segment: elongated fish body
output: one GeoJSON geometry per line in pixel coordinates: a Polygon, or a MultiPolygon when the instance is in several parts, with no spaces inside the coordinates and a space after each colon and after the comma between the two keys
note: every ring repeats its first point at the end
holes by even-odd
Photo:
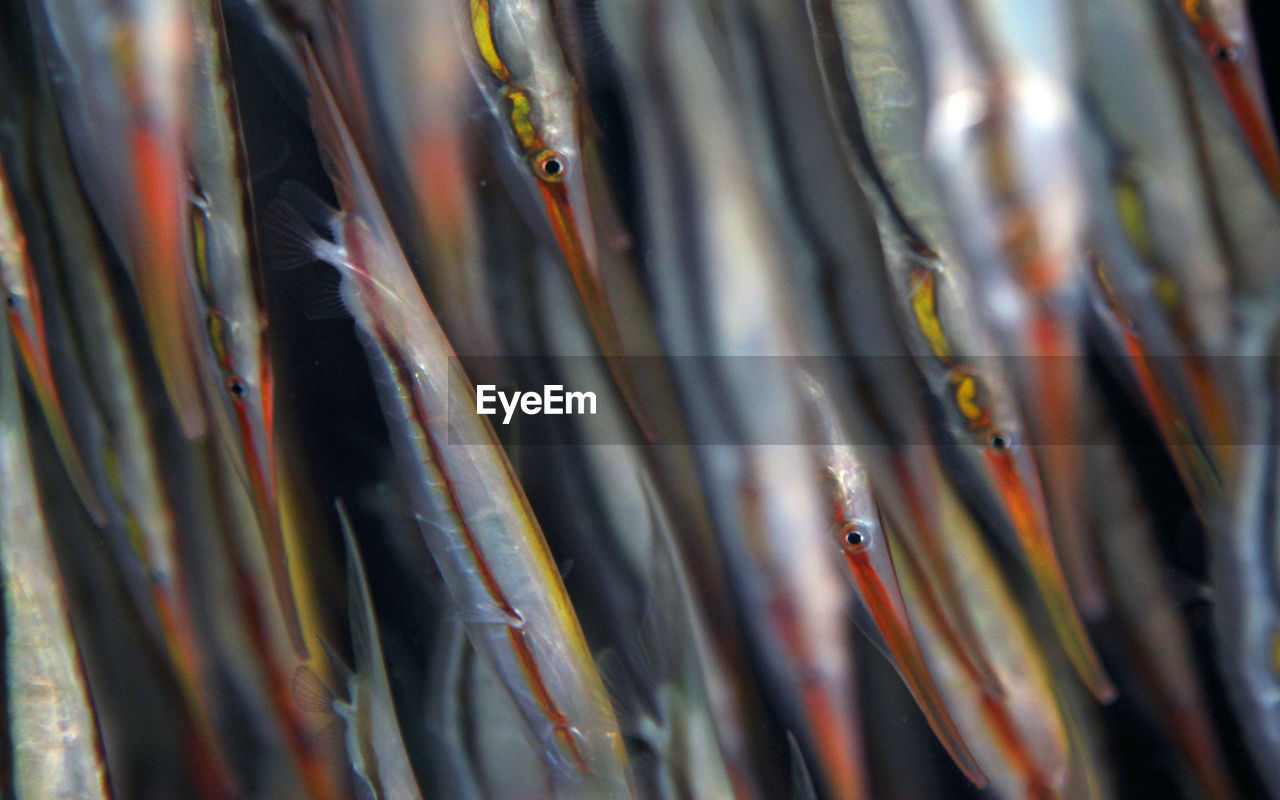
{"type": "MultiPolygon", "coordinates": [[[[751,750],[752,706],[743,700],[741,687],[750,681],[742,666],[740,631],[722,624],[709,608],[728,609],[733,602],[721,572],[722,554],[703,512],[689,513],[692,502],[702,503],[696,476],[652,457],[654,448],[640,447],[625,408],[619,403],[601,403],[598,413],[574,419],[583,441],[602,442],[589,447],[567,446],[563,453],[573,466],[562,470],[572,481],[588,481],[608,523],[602,526],[593,519],[578,529],[605,550],[589,568],[600,573],[599,582],[625,596],[610,603],[613,622],[621,632],[623,661],[634,664],[634,703],[619,702],[617,689],[605,678],[616,706],[625,738],[643,741],[657,757],[633,761],[638,783],[647,778],[668,797],[758,797],[763,795],[752,774],[758,762],[751,750]],[[671,471],[658,487],[664,469],[671,471]]],[[[577,301],[563,277],[549,269],[540,270],[544,312],[540,316],[549,351],[562,354],[590,353],[590,333],[569,309],[577,301]]],[[[564,373],[554,379],[569,386],[607,385],[608,375],[595,359],[563,358],[564,373]]]]}
{"type": "Polygon", "coordinates": [[[978,635],[1005,692],[999,698],[982,689],[942,634],[938,619],[921,600],[920,576],[907,559],[901,571],[901,586],[925,657],[949,703],[959,730],[972,748],[975,759],[989,777],[994,795],[1010,798],[1067,798],[1070,794],[1071,745],[1063,710],[1056,696],[1053,676],[1045,661],[1041,645],[1025,619],[1016,596],[974,523],[953,494],[942,503],[947,523],[949,551],[960,573],[963,601],[971,609],[978,635]]]}
{"type": "Polygon", "coordinates": [[[393,147],[395,164],[404,174],[422,232],[422,250],[430,256],[430,268],[419,271],[429,301],[436,305],[442,325],[452,341],[468,343],[463,357],[499,355],[501,347],[494,332],[499,327],[490,304],[483,261],[486,220],[481,217],[474,175],[479,165],[470,76],[456,37],[467,11],[460,2],[352,4],[353,32],[370,89],[368,93],[393,147]]]}
{"type": "Polygon", "coordinates": [[[188,199],[191,236],[187,278],[199,318],[202,385],[219,442],[231,449],[231,462],[254,502],[264,542],[275,598],[295,652],[304,658],[307,652],[289,574],[288,555],[281,528],[275,459],[273,376],[265,304],[253,238],[253,213],[244,151],[219,0],[188,0],[194,20],[192,118],[187,147],[191,173],[188,199]]]}
{"type": "Polygon", "coordinates": [[[41,52],[70,141],[72,154],[89,199],[111,242],[130,270],[167,390],[185,432],[193,438],[204,433],[206,422],[195,358],[198,351],[193,300],[186,286],[184,261],[187,212],[183,140],[188,121],[191,61],[191,22],[186,0],[124,1],[105,5],[88,0],[41,3],[34,14],[41,52]]]}
{"type": "MultiPolygon", "coordinates": [[[[1003,354],[1036,356],[1017,360],[1015,375],[1030,432],[1043,443],[1075,442],[1071,410],[1081,393],[1075,359],[1081,355],[1078,327],[1086,278],[1083,244],[1086,190],[1081,156],[1080,116],[1075,97],[1076,68],[1065,4],[1057,2],[988,2],[977,0],[940,8],[928,2],[912,2],[912,19],[930,57],[928,76],[930,95],[926,142],[967,263],[978,288],[982,316],[992,325],[1003,354]]],[[[1073,525],[1066,494],[1078,480],[1070,449],[1059,448],[1042,453],[1051,508],[1065,526],[1073,525]]]]}
{"type": "Polygon", "coordinates": [[[143,384],[108,272],[106,259],[94,230],[92,218],[77,185],[57,121],[47,114],[40,119],[38,161],[42,193],[48,206],[51,229],[59,241],[59,267],[68,305],[75,318],[87,381],[103,424],[104,446],[94,470],[104,474],[111,490],[111,524],[119,537],[127,535],[147,583],[142,596],[154,600],[163,644],[193,718],[216,781],[229,782],[213,730],[212,703],[204,677],[208,653],[201,652],[192,615],[186,572],[179,561],[179,519],[168,494],[160,463],[159,438],[147,415],[143,384]]]}
{"type": "Polygon", "coordinates": [[[915,44],[906,8],[901,4],[879,0],[834,0],[818,11],[814,24],[834,24],[851,90],[856,96],[856,107],[865,144],[862,153],[879,177],[875,190],[888,196],[888,203],[900,217],[900,222],[944,259],[958,255],[948,219],[924,150],[927,119],[927,93],[922,56],[915,44]]]}
{"type": "Polygon", "coordinates": [[[838,548],[847,563],[856,591],[892,661],[936,735],[960,768],[975,785],[982,786],[987,780],[952,718],[946,702],[926,664],[902,594],[889,542],[864,466],[843,427],[836,408],[820,383],[805,373],[799,379],[822,439],[816,457],[835,508],[834,522],[829,529],[832,554],[838,548]]]}
{"type": "Polygon", "coordinates": [[[338,507],[348,556],[348,588],[353,649],[356,657],[355,670],[348,680],[349,700],[335,704],[335,709],[346,722],[347,751],[359,778],[364,781],[373,798],[381,800],[421,800],[422,795],[413,772],[397,720],[366,574],[345,509],[338,507]]]}
{"type": "Polygon", "coordinates": [[[33,479],[34,471],[25,428],[8,327],[0,325],[0,570],[3,576],[5,619],[5,667],[10,737],[13,747],[13,785],[19,797],[110,798],[110,793],[95,716],[47,528],[33,479]]]}
{"type": "Polygon", "coordinates": [[[859,735],[852,685],[850,626],[845,611],[850,595],[826,546],[824,504],[804,445],[803,414],[785,360],[800,353],[790,294],[781,271],[786,262],[741,137],[697,9],[680,4],[654,3],[639,9],[616,8],[607,23],[624,53],[627,83],[637,88],[635,118],[641,120],[639,156],[648,173],[645,191],[654,239],[651,263],[660,292],[655,305],[667,351],[676,357],[674,367],[690,429],[702,441],[718,442],[695,450],[735,595],[748,621],[748,639],[767,676],[779,689],[785,721],[812,757],[833,797],[864,797],[858,759],[849,746],[859,735]]]}
{"type": "Polygon", "coordinates": [[[742,783],[746,765],[740,762],[741,750],[724,751],[720,730],[738,720],[727,716],[723,710],[728,689],[724,666],[716,657],[705,623],[697,614],[690,588],[691,578],[678,559],[676,535],[653,490],[646,483],[645,492],[653,533],[647,608],[640,627],[661,672],[655,694],[654,715],[636,726],[658,754],[658,784],[664,797],[730,798],[744,796],[734,788],[742,783]]]}
{"type": "MultiPolygon", "coordinates": [[[[1076,69],[1073,50],[1063,36],[1053,36],[1043,44],[1028,31],[1068,31],[1065,9],[1060,3],[963,3],[938,7],[924,2],[911,4],[914,27],[930,57],[927,75],[929,94],[926,145],[979,302],[978,315],[989,323],[999,353],[1010,368],[1028,443],[1064,445],[1078,442],[1074,410],[1082,394],[1080,360],[1083,356],[1080,328],[1087,284],[1084,244],[1086,180],[1081,156],[1082,130],[1074,92],[1076,69]]],[[[1106,604],[1080,527],[1079,508],[1072,503],[1081,479],[1075,447],[1040,447],[1034,452],[1040,491],[1020,441],[993,435],[985,458],[998,477],[1015,520],[1037,584],[1045,594],[1059,634],[1080,675],[1100,700],[1109,700],[1114,693],[1082,625],[1062,572],[1068,571],[1085,607],[1098,614],[1106,604]],[[1036,517],[1036,495],[1042,493],[1053,531],[1024,521],[1036,517]]]]}
{"type": "Polygon", "coordinates": [[[1280,199],[1280,157],[1266,94],[1262,81],[1256,46],[1249,22],[1247,7],[1236,0],[1167,0],[1164,4],[1171,15],[1181,17],[1183,37],[1179,37],[1198,58],[1213,74],[1218,91],[1234,117],[1235,126],[1247,144],[1254,162],[1274,195],[1280,199]]]}
{"type": "Polygon", "coordinates": [[[61,457],[71,480],[91,516],[101,525],[106,522],[106,509],[84,466],[83,457],[77,448],[55,380],[44,322],[44,310],[15,206],[4,166],[0,163],[0,291],[4,292],[8,319],[21,356],[61,457]]]}
{"type": "Polygon", "coordinates": [[[1173,56],[1162,37],[1165,33],[1156,6],[1089,0],[1078,7],[1083,26],[1080,37],[1084,82],[1095,105],[1109,147],[1114,154],[1112,205],[1136,252],[1151,270],[1150,291],[1173,296],[1169,316],[1184,315],[1188,349],[1211,354],[1223,353],[1230,344],[1230,289],[1229,274],[1213,219],[1187,105],[1171,62],[1173,56]],[[1118,73],[1130,76],[1125,82],[1108,79],[1118,73]],[[1173,287],[1161,286],[1161,279],[1174,281],[1173,287]]]}
{"type": "Polygon", "coordinates": [[[19,89],[8,52],[0,50],[0,90],[3,94],[0,116],[10,127],[0,149],[0,290],[4,295],[7,318],[24,367],[67,473],[92,518],[100,525],[106,523],[106,510],[98,490],[88,473],[74,436],[66,407],[56,384],[46,319],[47,311],[39,286],[24,225],[36,224],[34,220],[22,220],[16,194],[25,188],[30,196],[26,170],[29,165],[28,143],[31,137],[31,113],[24,108],[31,98],[19,89]]]}
{"type": "Polygon", "coordinates": [[[1259,169],[1239,131],[1232,123],[1225,102],[1214,86],[1212,77],[1203,63],[1195,58],[1175,59],[1175,72],[1192,111],[1193,129],[1198,137],[1201,157],[1208,163],[1209,194],[1216,210],[1215,220],[1227,254],[1230,271],[1229,283],[1241,326],[1254,330],[1275,323],[1279,288],[1280,252],[1280,201],[1272,192],[1263,171],[1259,169]]]}
{"type": "MultiPolygon", "coordinates": [[[[1234,359],[1221,358],[1233,352],[1235,311],[1230,263],[1212,203],[1213,189],[1195,132],[1197,127],[1158,5],[1088,2],[1078,5],[1085,85],[1097,114],[1102,139],[1100,157],[1110,162],[1110,185],[1097,190],[1112,197],[1112,204],[1098,204],[1096,283],[1125,329],[1121,345],[1134,361],[1150,405],[1170,444],[1189,446],[1170,449],[1201,504],[1220,494],[1220,475],[1203,476],[1189,458],[1221,460],[1222,446],[1233,442],[1234,359]],[[1129,81],[1110,80],[1114,74],[1130,75],[1129,81]]],[[[1212,462],[1214,474],[1227,466],[1212,462]]]]}
{"type": "Polygon", "coordinates": [[[1238,797],[1211,716],[1209,701],[1203,689],[1192,639],[1182,611],[1164,584],[1163,566],[1148,513],[1123,457],[1117,431],[1099,420],[1091,423],[1099,427],[1099,441],[1105,436],[1109,443],[1089,449],[1090,500],[1106,577],[1114,597],[1118,626],[1123,633],[1138,687],[1135,697],[1166,734],[1208,798],[1238,797]]]}
{"type": "Polygon", "coordinates": [[[557,37],[557,24],[548,0],[469,0],[469,66],[500,130],[497,159],[508,167],[504,174],[514,173],[513,199],[523,206],[542,209],[540,231],[548,229],[570,272],[600,350],[607,359],[619,389],[646,437],[654,440],[659,433],[624,357],[627,353],[605,283],[593,204],[603,203],[598,176],[591,175],[584,121],[588,115],[557,37]]]}
{"type": "Polygon", "coordinates": [[[453,358],[453,352],[416,285],[318,67],[307,57],[312,88],[313,119],[343,210],[321,222],[338,241],[335,245],[294,230],[312,256],[327,260],[342,272],[342,293],[367,352],[411,502],[424,537],[476,649],[491,663],[520,712],[530,736],[541,746],[563,791],[590,796],[628,796],[628,773],[617,724],[575,616],[541,532],[486,421],[467,412],[449,411],[451,401],[474,405],[474,391],[453,358]]]}
{"type": "Polygon", "coordinates": [[[1210,576],[1215,593],[1213,608],[1219,667],[1227,693],[1239,720],[1246,744],[1266,785],[1272,793],[1280,792],[1280,667],[1275,656],[1280,648],[1280,571],[1277,567],[1276,531],[1280,525],[1274,500],[1280,484],[1280,370],[1274,328],[1271,336],[1243,352],[1249,368],[1245,389],[1257,400],[1245,422],[1246,444],[1242,445],[1241,474],[1229,520],[1211,532],[1210,576]]]}
{"type": "MultiPolygon", "coordinates": [[[[436,633],[427,672],[425,713],[430,752],[439,754],[429,762],[438,769],[435,786],[442,787],[449,796],[467,800],[478,800],[484,796],[468,746],[471,738],[465,724],[467,706],[464,679],[469,661],[476,658],[461,621],[450,608],[444,614],[436,633]]],[[[508,705],[514,718],[514,707],[508,705]]],[[[506,693],[499,689],[504,698],[506,693]]]]}
{"type": "MultiPolygon", "coordinates": [[[[901,7],[873,2],[811,3],[811,12],[833,112],[843,126],[852,168],[868,197],[877,220],[886,264],[908,345],[946,423],[942,427],[950,445],[940,451],[962,486],[975,499],[989,525],[1023,556],[1083,677],[1103,697],[1111,691],[1078,617],[1053,541],[1037,463],[1026,443],[1026,432],[996,336],[973,310],[979,306],[957,250],[951,247],[947,216],[926,165],[924,99],[925,87],[904,34],[890,35],[906,25],[901,7]],[[839,33],[838,41],[822,28],[833,24],[839,33]],[[924,238],[927,234],[940,237],[940,245],[924,238]]],[[[943,598],[955,594],[954,580],[949,578],[940,586],[943,598]]],[[[960,617],[959,631],[969,627],[960,617]]]]}

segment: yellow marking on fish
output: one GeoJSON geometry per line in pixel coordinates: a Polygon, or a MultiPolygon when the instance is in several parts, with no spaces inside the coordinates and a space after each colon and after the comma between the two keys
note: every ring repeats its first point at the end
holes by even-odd
{"type": "Polygon", "coordinates": [[[527,151],[535,149],[539,143],[538,135],[530,120],[530,116],[532,108],[528,94],[522,90],[509,86],[503,89],[503,95],[511,102],[510,123],[522,147],[527,151]]]}
{"type": "Polygon", "coordinates": [[[1152,248],[1143,200],[1135,183],[1127,178],[1118,178],[1113,185],[1113,195],[1121,225],[1131,243],[1142,257],[1150,257],[1152,248]]]}
{"type": "Polygon", "coordinates": [[[1171,275],[1163,274],[1157,277],[1154,286],[1154,292],[1157,299],[1165,309],[1172,312],[1178,310],[1181,306],[1181,291],[1177,282],[1171,275]]]}
{"type": "Polygon", "coordinates": [[[950,362],[954,356],[937,314],[935,287],[936,274],[931,271],[923,270],[912,275],[910,289],[910,305],[918,327],[926,339],[934,355],[945,362],[950,362]]]}
{"type": "Polygon", "coordinates": [[[191,244],[195,269],[200,288],[207,300],[212,296],[208,254],[208,234],[206,226],[206,220],[201,207],[197,206],[190,216],[192,237],[191,244]]]}
{"type": "Polygon", "coordinates": [[[957,371],[951,379],[954,391],[953,395],[956,406],[971,429],[976,430],[989,427],[991,418],[982,384],[977,377],[967,372],[957,371]]]}
{"type": "Polygon", "coordinates": [[[219,364],[224,365],[229,364],[229,353],[226,345],[227,337],[227,325],[225,319],[219,314],[211,313],[206,315],[206,332],[209,343],[219,364]]]}
{"type": "Polygon", "coordinates": [[[510,79],[509,71],[498,55],[493,35],[490,4],[488,0],[471,0],[471,17],[473,34],[481,56],[492,73],[500,80],[508,83],[510,79]]]}

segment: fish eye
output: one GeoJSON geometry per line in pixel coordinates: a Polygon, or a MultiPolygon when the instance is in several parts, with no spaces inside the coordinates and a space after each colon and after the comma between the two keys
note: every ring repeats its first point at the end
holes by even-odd
{"type": "Polygon", "coordinates": [[[1237,60],[1238,56],[1237,50],[1227,42],[1223,41],[1219,41],[1213,43],[1210,47],[1210,55],[1216,61],[1225,63],[1237,60]]]}
{"type": "Polygon", "coordinates": [[[565,157],[557,151],[548,149],[542,151],[534,158],[533,165],[538,176],[541,180],[552,183],[559,182],[563,180],[567,165],[565,157]]]}
{"type": "Polygon", "coordinates": [[[870,537],[862,526],[857,522],[845,524],[841,530],[844,546],[851,551],[860,551],[866,548],[870,542],[870,537]]]}
{"type": "Polygon", "coordinates": [[[18,307],[18,298],[15,293],[9,292],[6,296],[5,302],[7,307],[12,309],[18,307]]]}
{"type": "Polygon", "coordinates": [[[243,398],[247,392],[246,386],[242,379],[237,376],[232,376],[227,379],[226,384],[227,390],[234,396],[239,399],[243,398]]]}
{"type": "Polygon", "coordinates": [[[998,450],[1006,450],[1010,445],[1010,441],[1002,434],[997,433],[992,435],[990,442],[991,448],[998,450]]]}

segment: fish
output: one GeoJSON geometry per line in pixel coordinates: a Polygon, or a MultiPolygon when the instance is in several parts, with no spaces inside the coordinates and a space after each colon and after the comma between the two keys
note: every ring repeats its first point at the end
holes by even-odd
{"type": "MultiPolygon", "coordinates": [[[[960,262],[941,199],[930,175],[923,143],[925,123],[923,78],[915,68],[916,56],[904,43],[907,24],[899,7],[874,2],[810,3],[816,40],[833,113],[842,127],[849,165],[867,194],[877,221],[885,263],[907,345],[943,419],[938,452],[986,514],[987,521],[1031,567],[1042,596],[1055,609],[1065,645],[1080,652],[1081,675],[1105,695],[1107,682],[1080,626],[1069,591],[1058,567],[1034,454],[1022,446],[1025,426],[1013,401],[1013,389],[996,353],[995,336],[973,313],[972,285],[960,262]]],[[[911,521],[930,556],[924,564],[941,561],[936,523],[916,512],[911,521]]],[[[944,600],[959,595],[953,576],[936,566],[930,571],[944,600]]],[[[972,641],[972,624],[961,615],[949,626],[959,642],[972,641]]]]}
{"type": "Polygon", "coordinates": [[[718,659],[705,621],[698,615],[691,589],[692,577],[680,562],[675,543],[676,531],[651,479],[643,472],[633,477],[642,493],[651,536],[643,605],[638,621],[627,628],[632,635],[624,642],[619,661],[630,666],[630,674],[615,678],[610,687],[626,735],[641,742],[652,757],[648,776],[655,795],[666,798],[689,797],[725,798],[755,796],[759,790],[752,781],[741,732],[733,727],[744,724],[742,709],[732,708],[727,714],[725,698],[731,691],[725,665],[718,659]]]}
{"type": "Polygon", "coordinates": [[[486,280],[484,233],[492,223],[481,211],[481,189],[473,178],[483,167],[475,142],[474,97],[463,49],[457,46],[456,31],[461,27],[463,10],[457,2],[433,2],[416,4],[368,4],[350,8],[352,35],[363,69],[362,76],[378,120],[392,144],[384,170],[384,185],[400,177],[394,188],[407,196],[415,224],[402,227],[418,234],[413,248],[429,255],[430,268],[417,270],[429,301],[435,301],[446,334],[467,348],[461,356],[496,356],[503,352],[486,280]]]}
{"type": "MultiPolygon", "coordinates": [[[[467,743],[474,740],[465,726],[466,692],[464,677],[469,663],[478,659],[466,636],[465,626],[451,609],[442,615],[428,664],[425,695],[427,707],[426,715],[430,752],[434,754],[429,763],[439,766],[442,772],[439,783],[450,796],[475,800],[485,797],[467,743]]],[[[530,761],[536,764],[538,757],[528,747],[530,761]]],[[[511,714],[515,719],[515,709],[510,707],[511,714]]]]}
{"type": "MultiPolygon", "coordinates": [[[[1238,326],[1249,330],[1244,337],[1275,323],[1277,308],[1274,298],[1280,290],[1277,274],[1277,249],[1280,245],[1280,203],[1236,127],[1226,102],[1215,86],[1214,77],[1201,58],[1170,58],[1173,74],[1188,112],[1189,123],[1206,176],[1206,194],[1212,204],[1214,228],[1226,255],[1230,295],[1238,326]]],[[[1239,352],[1238,344],[1227,352],[1233,355],[1239,352]]]]}
{"type": "Polygon", "coordinates": [[[95,523],[106,525],[107,513],[98,491],[89,475],[78,447],[56,381],[44,319],[44,307],[6,167],[0,162],[0,289],[4,292],[8,323],[32,386],[68,475],[85,508],[95,523]]]}
{"type": "Polygon", "coordinates": [[[74,176],[58,120],[48,112],[35,121],[40,145],[35,158],[42,196],[47,207],[50,229],[59,246],[56,266],[81,344],[87,389],[102,420],[103,446],[90,462],[108,489],[109,535],[128,540],[127,556],[137,562],[120,565],[125,576],[143,575],[143,590],[134,593],[135,601],[154,605],[159,641],[168,658],[191,716],[210,777],[209,785],[230,792],[233,784],[214,726],[215,704],[208,681],[208,654],[198,639],[189,590],[189,574],[181,559],[179,535],[180,516],[174,506],[162,471],[160,437],[146,414],[145,385],[129,340],[126,324],[88,208],[74,176]]]}
{"type": "Polygon", "coordinates": [[[13,789],[22,797],[72,797],[108,800],[112,796],[96,717],[84,669],[72,629],[69,609],[34,479],[32,455],[24,423],[9,326],[0,326],[0,487],[0,575],[3,579],[5,619],[4,659],[12,757],[13,789]]]}
{"type": "MultiPolygon", "coordinates": [[[[652,272],[659,332],[670,355],[685,416],[733,597],[745,621],[744,638],[763,680],[773,686],[782,727],[793,731],[832,797],[866,797],[859,755],[849,748],[860,736],[853,682],[852,632],[846,612],[852,594],[824,545],[825,504],[816,483],[806,480],[809,470],[800,403],[786,368],[787,359],[805,352],[791,292],[780,267],[787,261],[748,147],[739,132],[732,96],[717,60],[722,44],[703,24],[703,8],[656,2],[603,20],[622,57],[624,85],[638,88],[632,118],[639,121],[637,158],[646,176],[643,192],[651,234],[645,266],[652,272]]],[[[772,797],[786,788],[768,788],[777,775],[758,778],[772,797]]]]}
{"type": "Polygon", "coordinates": [[[558,43],[551,6],[541,0],[514,2],[510,0],[469,0],[469,37],[475,46],[467,62],[476,84],[501,131],[498,156],[517,173],[515,197],[537,203],[574,282],[595,338],[622,394],[646,438],[654,441],[660,434],[627,359],[625,343],[607,291],[593,209],[600,200],[592,195],[592,165],[580,91],[569,69],[569,59],[558,43]]]}
{"type": "Polygon", "coordinates": [[[913,615],[919,643],[929,666],[937,677],[938,686],[951,703],[956,724],[973,749],[974,757],[991,779],[990,790],[998,796],[1013,798],[1074,797],[1074,748],[1069,733],[1068,713],[1058,696],[1058,687],[1037,633],[1030,625],[1013,587],[983,539],[976,522],[951,491],[940,501],[947,522],[949,554],[959,566],[964,602],[971,608],[980,641],[1005,690],[999,697],[985,690],[959,658],[960,654],[943,634],[939,618],[928,604],[919,602],[923,581],[910,559],[904,559],[900,573],[903,596],[913,615]]]}
{"type": "Polygon", "coordinates": [[[1229,469],[1227,444],[1235,440],[1231,359],[1221,357],[1232,352],[1234,304],[1229,254],[1215,219],[1210,178],[1195,132],[1196,126],[1158,7],[1116,6],[1106,3],[1085,3],[1077,6],[1083,26],[1080,46],[1085,57],[1084,79],[1102,140],[1098,153],[1107,165],[1105,183],[1095,191],[1112,197],[1112,205],[1100,204],[1092,273],[1119,350],[1128,356],[1145,399],[1171,447],[1170,451],[1201,506],[1216,502],[1229,469]],[[1133,76],[1121,83],[1107,78],[1118,71],[1133,76]]]}
{"type": "Polygon", "coordinates": [[[193,299],[186,286],[184,258],[188,219],[184,134],[189,125],[193,34],[188,0],[103,4],[81,1],[38,3],[34,14],[37,41],[81,181],[113,247],[125,262],[135,286],[167,393],[187,437],[197,438],[205,434],[207,421],[196,364],[198,347],[193,299]]]}
{"type": "Polygon", "coordinates": [[[988,780],[953,721],[946,702],[925,661],[898,580],[888,536],[866,472],[839,419],[838,412],[822,385],[803,371],[798,376],[822,440],[814,457],[834,507],[830,536],[833,556],[838,546],[862,605],[874,623],[873,641],[883,646],[936,736],[963,773],[975,786],[984,787],[988,780]]]}
{"type": "Polygon", "coordinates": [[[311,699],[309,710],[333,710],[344,722],[346,754],[361,785],[357,790],[358,796],[389,800],[419,800],[423,796],[417,783],[396,717],[394,701],[377,631],[377,623],[368,581],[350,520],[343,504],[339,500],[337,510],[348,557],[348,596],[352,645],[355,655],[354,671],[332,656],[343,678],[347,699],[334,696],[307,665],[299,666],[294,679],[294,693],[311,699]],[[299,692],[301,685],[310,686],[308,690],[299,692]]]}
{"type": "MultiPolygon", "coordinates": [[[[692,796],[726,796],[718,772],[727,769],[732,796],[743,799],[768,796],[755,775],[760,744],[751,722],[762,714],[746,667],[740,630],[732,620],[732,599],[722,571],[720,546],[710,528],[696,473],[688,464],[693,455],[685,449],[642,447],[624,406],[602,402],[597,414],[574,417],[572,441],[593,442],[592,447],[557,446],[548,462],[552,493],[601,505],[601,517],[575,513],[561,531],[578,570],[587,570],[605,595],[601,602],[583,601],[621,635],[610,651],[624,664],[640,663],[618,681],[605,678],[626,738],[652,744],[632,760],[638,775],[664,782],[668,795],[701,784],[692,796]],[[669,740],[695,741],[706,756],[694,759],[669,740]],[[701,739],[705,715],[719,745],[713,754],[701,739]]],[[[539,333],[551,353],[570,354],[590,352],[590,335],[579,317],[567,310],[578,301],[548,255],[545,267],[539,270],[539,333]]],[[[596,360],[571,356],[556,359],[556,375],[539,379],[575,387],[608,386],[608,373],[596,360]]],[[[540,456],[553,448],[539,447],[540,456]]]]}
{"type": "MultiPolygon", "coordinates": [[[[910,15],[928,58],[924,146],[960,248],[955,255],[973,281],[976,306],[962,305],[961,314],[982,318],[992,331],[994,352],[1010,369],[1011,385],[1025,430],[994,431],[981,452],[988,472],[996,479],[1027,561],[1075,669],[1101,703],[1114,699],[1115,690],[1090,642],[1065,577],[1080,595],[1078,604],[1098,615],[1106,604],[1074,501],[1081,478],[1076,449],[1078,438],[1075,413],[1084,391],[1081,381],[1087,270],[1085,248],[1087,186],[1081,114],[1075,99],[1076,59],[1070,40],[1063,36],[1033,37],[1029,31],[1069,31],[1066,5],[1052,1],[1014,9],[998,3],[968,2],[940,9],[913,2],[910,15]]],[[[921,311],[950,299],[932,294],[927,276],[919,277],[921,311]]],[[[960,374],[958,386],[973,400],[980,390],[960,374]]]]}
{"type": "Polygon", "coordinates": [[[1265,785],[1273,793],[1280,791],[1280,664],[1280,581],[1277,568],[1276,533],[1279,523],[1273,498],[1280,482],[1280,393],[1279,342],[1273,328],[1267,336],[1256,334],[1242,344],[1242,355],[1249,367],[1244,388],[1254,400],[1244,421],[1246,439],[1241,448],[1241,473],[1228,514],[1210,529],[1210,579],[1214,592],[1213,617],[1219,667],[1228,698],[1237,715],[1244,740],[1265,785]]]}
{"type": "Polygon", "coordinates": [[[292,205],[273,204],[273,226],[280,236],[291,236],[298,261],[326,260],[342,274],[342,298],[356,321],[357,334],[366,350],[398,461],[403,467],[409,503],[474,645],[498,673],[531,736],[554,767],[561,787],[580,793],[630,794],[628,770],[616,721],[561,580],[539,528],[487,421],[475,414],[448,412],[451,398],[470,398],[468,408],[474,407],[474,392],[415,282],[327,84],[309,50],[303,49],[311,86],[313,123],[342,211],[316,207],[319,199],[292,192],[292,205]],[[331,239],[314,232],[320,225],[331,239]]]}
{"type": "Polygon", "coordinates": [[[275,598],[292,644],[299,658],[307,658],[307,648],[289,575],[288,554],[281,529],[274,433],[274,381],[264,289],[258,267],[247,163],[226,42],[220,0],[189,0],[196,29],[193,44],[192,122],[186,144],[190,162],[188,198],[190,229],[187,280],[199,317],[202,386],[218,441],[234,450],[233,464],[253,499],[263,535],[275,598]]]}
{"type": "Polygon", "coordinates": [[[1228,105],[1257,165],[1274,195],[1280,198],[1280,151],[1277,147],[1274,127],[1268,111],[1268,102],[1262,83],[1255,43],[1248,21],[1247,8],[1233,0],[1166,0],[1164,6],[1174,8],[1184,22],[1183,29],[1190,28],[1193,40],[1198,43],[1201,55],[1210,66],[1219,90],[1228,105]]]}
{"type": "MultiPolygon", "coordinates": [[[[1118,622],[1123,633],[1136,685],[1147,714],[1159,721],[1162,732],[1178,751],[1207,797],[1222,798],[1238,797],[1213,720],[1209,700],[1203,689],[1191,635],[1182,612],[1165,583],[1149,512],[1139,493],[1128,462],[1123,455],[1114,425],[1096,411],[1088,421],[1097,428],[1097,445],[1087,453],[1091,490],[1089,494],[1107,581],[1113,586],[1118,622]]],[[[1220,498],[1206,518],[1220,514],[1225,498],[1220,498]]]]}

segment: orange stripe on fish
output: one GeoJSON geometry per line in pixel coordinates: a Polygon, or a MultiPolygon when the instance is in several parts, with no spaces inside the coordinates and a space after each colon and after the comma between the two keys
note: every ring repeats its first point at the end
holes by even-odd
{"type": "Polygon", "coordinates": [[[1032,490],[1015,464],[1012,453],[1005,447],[984,447],[985,460],[998,485],[1010,514],[1016,536],[1057,631],[1069,658],[1090,690],[1100,702],[1107,703],[1116,697],[1116,689],[1108,677],[1090,641],[1085,627],[1078,614],[1041,509],[1033,499],[1032,490]]]}
{"type": "Polygon", "coordinates": [[[133,130],[130,143],[134,164],[134,174],[143,216],[133,234],[137,288],[165,385],[185,433],[190,438],[202,437],[208,426],[197,372],[191,320],[195,314],[183,262],[181,189],[186,186],[176,145],[144,123],[133,130]]]}

